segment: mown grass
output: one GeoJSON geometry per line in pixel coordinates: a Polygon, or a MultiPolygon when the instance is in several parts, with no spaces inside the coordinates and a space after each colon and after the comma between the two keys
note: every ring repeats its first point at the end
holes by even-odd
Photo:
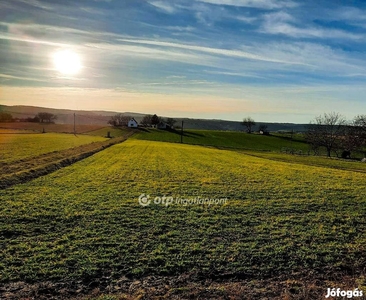
{"type": "MultiPolygon", "coordinates": [[[[183,143],[188,144],[232,148],[271,151],[281,151],[282,148],[290,148],[303,151],[308,151],[309,147],[306,143],[300,140],[292,140],[277,136],[268,136],[256,134],[248,134],[243,132],[227,131],[201,130],[184,130],[183,143]]],[[[174,142],[179,143],[181,140],[181,136],[179,131],[174,132],[165,130],[151,129],[147,129],[141,131],[133,137],[136,139],[169,142],[174,142]]]]}
{"type": "Polygon", "coordinates": [[[0,266],[1,282],[24,280],[30,282],[48,280],[79,280],[90,282],[97,278],[118,278],[124,275],[139,277],[152,274],[163,275],[174,275],[191,272],[214,278],[235,276],[254,279],[278,276],[318,276],[328,279],[340,278],[344,274],[360,274],[365,268],[366,223],[364,217],[366,212],[365,177],[363,173],[275,161],[234,152],[196,146],[133,140],[128,140],[64,169],[22,185],[14,186],[0,192],[0,266]],[[159,205],[139,206],[137,199],[142,192],[152,197],[166,195],[185,197],[226,197],[230,200],[224,205],[163,206],[159,205]]]}
{"type": "Polygon", "coordinates": [[[118,128],[120,127],[104,127],[99,129],[87,132],[86,134],[89,135],[98,136],[107,137],[109,131],[110,134],[110,137],[119,137],[124,135],[128,132],[132,130],[131,129],[126,127],[118,128]]]}
{"type": "MultiPolygon", "coordinates": [[[[183,143],[186,144],[210,146],[219,148],[236,149],[245,149],[247,150],[294,153],[309,156],[314,156],[310,146],[306,142],[303,134],[297,134],[271,133],[271,135],[249,134],[244,132],[230,131],[198,130],[184,130],[183,143]]],[[[153,129],[140,129],[140,133],[135,135],[134,138],[142,140],[161,141],[166,142],[181,143],[181,135],[180,131],[173,131],[153,129]]],[[[352,158],[357,159],[363,158],[366,150],[365,148],[361,151],[352,151],[352,158]]],[[[319,151],[320,156],[326,156],[327,153],[325,148],[320,148],[319,151]]],[[[338,151],[339,153],[332,151],[331,156],[336,157],[341,155],[342,151],[338,151]]]]}
{"type": "Polygon", "coordinates": [[[80,146],[52,152],[33,157],[25,158],[21,160],[8,163],[4,163],[0,164],[3,172],[0,175],[0,188],[5,188],[32,180],[38,177],[49,174],[63,167],[65,167],[105,149],[116,144],[123,142],[135,132],[129,130],[124,136],[103,140],[103,141],[86,144],[80,146]]]}
{"type": "Polygon", "coordinates": [[[8,129],[0,128],[0,134],[23,134],[34,133],[34,131],[30,130],[25,130],[27,129],[22,130],[16,129],[8,129]]]}
{"type": "Polygon", "coordinates": [[[106,140],[105,138],[96,136],[81,135],[50,133],[46,133],[44,134],[0,134],[0,163],[7,163],[16,161],[27,158],[36,156],[54,151],[58,151],[94,142],[106,140]]]}
{"type": "Polygon", "coordinates": [[[12,122],[10,123],[0,123],[0,128],[4,129],[23,130],[29,130],[35,132],[58,133],[74,133],[74,129],[77,134],[84,133],[106,127],[102,125],[84,125],[76,124],[76,127],[72,124],[64,124],[46,123],[24,122],[12,122]]]}
{"type": "Polygon", "coordinates": [[[324,167],[337,169],[342,170],[347,170],[366,173],[366,164],[359,161],[344,159],[331,158],[319,156],[295,155],[291,155],[283,153],[273,153],[242,150],[238,150],[245,154],[253,156],[267,159],[277,161],[281,161],[291,163],[295,163],[303,165],[324,167]]]}

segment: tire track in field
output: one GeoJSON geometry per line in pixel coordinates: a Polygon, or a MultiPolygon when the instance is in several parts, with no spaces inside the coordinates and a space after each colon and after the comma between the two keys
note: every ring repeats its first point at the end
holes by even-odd
{"type": "Polygon", "coordinates": [[[4,163],[0,165],[1,169],[0,180],[0,188],[4,189],[14,185],[27,182],[31,180],[51,173],[59,169],[70,165],[118,143],[122,143],[135,133],[134,131],[130,131],[123,136],[100,142],[96,142],[85,145],[82,145],[77,147],[44,154],[34,157],[20,160],[20,161],[9,163],[4,163]]]}

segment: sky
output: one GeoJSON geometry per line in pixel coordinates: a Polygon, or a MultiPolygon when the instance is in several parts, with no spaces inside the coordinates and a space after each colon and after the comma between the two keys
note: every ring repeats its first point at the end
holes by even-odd
{"type": "MultiPolygon", "coordinates": [[[[322,113],[339,112],[350,120],[358,114],[366,114],[366,1],[314,0],[304,1],[286,0],[43,0],[1,0],[0,5],[0,105],[27,105],[60,108],[146,113],[169,117],[183,117],[240,121],[250,115],[255,121],[307,123],[322,113]],[[81,70],[73,74],[64,74],[55,63],[55,53],[68,50],[80,59],[81,70]]],[[[70,59],[60,64],[73,64],[70,59]]]]}

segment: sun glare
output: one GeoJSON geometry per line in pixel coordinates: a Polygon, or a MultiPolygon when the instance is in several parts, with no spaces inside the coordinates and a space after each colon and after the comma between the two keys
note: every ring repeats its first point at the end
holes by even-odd
{"type": "Polygon", "coordinates": [[[81,67],[81,63],[80,58],[78,54],[70,50],[60,50],[53,55],[53,62],[56,69],[61,73],[67,75],[74,75],[76,74],[80,71],[81,67]]]}

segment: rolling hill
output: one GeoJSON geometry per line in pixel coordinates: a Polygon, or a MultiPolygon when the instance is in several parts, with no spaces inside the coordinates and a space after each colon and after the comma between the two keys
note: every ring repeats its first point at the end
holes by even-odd
{"type": "MultiPolygon", "coordinates": [[[[34,117],[39,112],[47,112],[57,115],[57,123],[62,124],[73,124],[74,120],[74,114],[75,112],[77,125],[107,125],[108,121],[110,117],[121,112],[103,111],[90,111],[76,110],[60,109],[40,107],[30,106],[20,106],[22,105],[12,106],[0,105],[0,111],[7,112],[16,118],[23,118],[34,117]]],[[[234,121],[211,119],[175,118],[177,122],[176,125],[179,126],[184,122],[184,128],[189,129],[219,130],[240,131],[244,129],[240,122],[241,121],[234,121]]],[[[289,131],[293,130],[296,132],[301,132],[305,130],[306,124],[260,122],[258,120],[257,124],[262,124],[267,125],[269,131],[289,131]]],[[[126,112],[122,112],[123,115],[127,115],[135,118],[139,123],[145,114],[144,113],[126,112]]]]}

